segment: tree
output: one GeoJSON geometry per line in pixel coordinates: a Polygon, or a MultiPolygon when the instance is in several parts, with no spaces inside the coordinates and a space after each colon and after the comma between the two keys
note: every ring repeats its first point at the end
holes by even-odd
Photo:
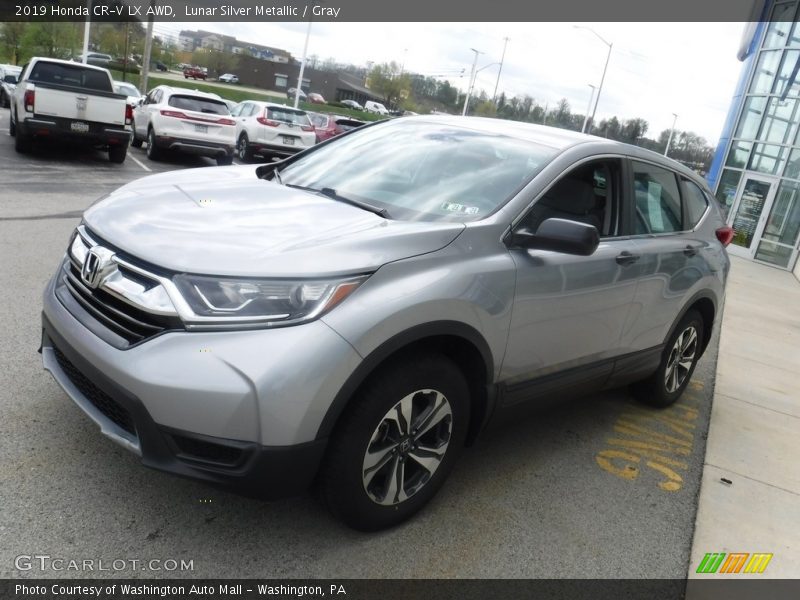
{"type": "Polygon", "coordinates": [[[410,88],[410,77],[408,73],[401,74],[401,67],[394,60],[393,62],[376,65],[371,69],[368,77],[369,85],[368,87],[383,97],[385,103],[392,106],[396,106],[401,98],[408,95],[410,88]]]}
{"type": "Polygon", "coordinates": [[[0,56],[14,64],[19,64],[21,58],[20,53],[22,46],[22,40],[26,29],[27,23],[23,22],[6,22],[0,24],[0,47],[2,50],[0,56]]]}
{"type": "Polygon", "coordinates": [[[571,123],[571,110],[568,101],[563,97],[559,102],[553,114],[556,126],[566,127],[571,123]]]}
{"type": "Polygon", "coordinates": [[[79,29],[82,30],[83,25],[76,23],[54,22],[37,22],[28,23],[21,41],[21,56],[28,58],[35,56],[44,56],[56,58],[70,58],[76,54],[75,50],[78,46],[79,34],[79,29]]]}
{"type": "Polygon", "coordinates": [[[192,53],[192,62],[196,65],[207,68],[209,72],[212,76],[218,76],[228,72],[236,71],[239,61],[238,56],[229,52],[219,51],[207,48],[199,48],[192,53]]]}

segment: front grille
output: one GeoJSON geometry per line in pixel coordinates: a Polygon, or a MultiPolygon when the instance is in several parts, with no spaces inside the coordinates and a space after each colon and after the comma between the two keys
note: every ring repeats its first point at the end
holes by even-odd
{"type": "MultiPolygon", "coordinates": [[[[101,289],[91,290],[82,283],[78,269],[72,262],[68,261],[65,267],[62,280],[72,296],[88,313],[112,331],[127,341],[129,345],[133,345],[169,329],[175,329],[180,327],[180,322],[175,318],[153,314],[139,309],[118,299],[101,289]]],[[[132,273],[128,276],[132,279],[138,277],[132,273]]]]}
{"type": "Polygon", "coordinates": [[[88,400],[105,416],[125,431],[135,436],[136,432],[134,423],[128,411],[110,396],[101,390],[70,362],[68,358],[57,348],[53,347],[54,353],[59,366],[69,379],[88,400]]]}

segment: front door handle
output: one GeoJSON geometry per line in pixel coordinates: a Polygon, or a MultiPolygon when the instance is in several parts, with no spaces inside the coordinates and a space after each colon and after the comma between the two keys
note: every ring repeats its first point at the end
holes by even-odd
{"type": "Polygon", "coordinates": [[[631,253],[627,251],[622,251],[616,258],[617,263],[624,266],[632,264],[640,259],[640,255],[631,253]]]}
{"type": "Polygon", "coordinates": [[[687,245],[683,251],[683,254],[688,257],[692,257],[696,255],[698,253],[699,249],[697,246],[687,245]]]}

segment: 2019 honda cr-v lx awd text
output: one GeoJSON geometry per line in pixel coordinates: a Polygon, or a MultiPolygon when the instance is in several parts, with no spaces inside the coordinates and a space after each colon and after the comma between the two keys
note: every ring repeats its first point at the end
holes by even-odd
{"type": "Polygon", "coordinates": [[[680,398],[719,318],[729,264],[725,247],[732,237],[704,181],[685,167],[644,149],[552,128],[486,119],[432,116],[404,118],[363,127],[277,163],[164,173],[127,184],[89,207],[44,295],[42,354],[45,368],[109,438],[139,455],[144,465],[269,497],[295,494],[315,484],[332,512],[352,527],[370,531],[400,523],[425,505],[442,485],[461,452],[496,414],[517,404],[630,384],[638,399],[662,408],[680,398]]]}

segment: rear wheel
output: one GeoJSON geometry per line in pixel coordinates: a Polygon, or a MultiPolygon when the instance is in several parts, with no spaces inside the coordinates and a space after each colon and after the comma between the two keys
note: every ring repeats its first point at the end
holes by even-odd
{"type": "Polygon", "coordinates": [[[374,374],[356,395],[331,440],[320,480],[320,490],[325,502],[333,514],[355,529],[372,531],[394,526],[414,515],[435,495],[452,469],[463,447],[469,419],[470,392],[463,374],[451,360],[437,354],[409,357],[395,361],[374,374]]]}
{"type": "Polygon", "coordinates": [[[121,164],[125,161],[127,154],[127,146],[123,145],[115,146],[109,148],[109,158],[110,162],[117,164],[121,164]]]}
{"type": "Polygon", "coordinates": [[[232,164],[233,160],[233,156],[231,155],[223,155],[225,156],[220,156],[216,158],[217,165],[220,166],[228,166],[232,164]]]}
{"type": "Polygon", "coordinates": [[[32,140],[29,136],[25,134],[20,127],[15,134],[15,148],[16,152],[21,153],[28,153],[31,149],[32,144],[32,140]]]}
{"type": "Polygon", "coordinates": [[[16,134],[16,125],[14,120],[11,115],[10,113],[9,115],[9,135],[13,138],[16,134]]]}
{"type": "Polygon", "coordinates": [[[696,310],[690,310],[681,320],[666,343],[659,366],[656,372],[648,378],[631,386],[634,396],[641,402],[657,407],[668,407],[678,400],[688,384],[701,354],[704,338],[704,325],[702,317],[696,310]]]}
{"type": "Polygon", "coordinates": [[[140,148],[143,144],[143,140],[138,137],[136,133],[136,128],[135,123],[133,120],[131,124],[132,128],[132,135],[130,145],[135,148],[140,148]]]}
{"type": "Polygon", "coordinates": [[[244,162],[250,162],[253,158],[253,154],[249,147],[249,141],[248,137],[246,133],[242,133],[239,139],[237,146],[237,151],[239,159],[244,162]]]}
{"type": "Polygon", "coordinates": [[[159,160],[161,156],[161,150],[156,144],[156,136],[153,129],[151,127],[148,131],[146,154],[149,160],[159,160]]]}

